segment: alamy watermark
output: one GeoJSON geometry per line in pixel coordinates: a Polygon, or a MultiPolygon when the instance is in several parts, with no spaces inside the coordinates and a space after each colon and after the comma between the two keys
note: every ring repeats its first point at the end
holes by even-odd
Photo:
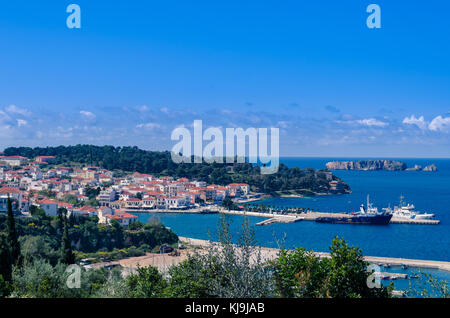
{"type": "Polygon", "coordinates": [[[66,282],[66,286],[70,289],[76,288],[80,288],[81,286],[81,267],[76,264],[72,264],[66,267],[66,273],[69,273],[69,277],[68,275],[66,282]]]}
{"type": "Polygon", "coordinates": [[[367,266],[367,271],[369,274],[366,281],[367,287],[372,289],[373,288],[381,288],[381,273],[380,275],[381,270],[380,266],[379,266],[375,264],[369,264],[371,265],[367,266]]]}
{"type": "MultiPolygon", "coordinates": [[[[66,24],[68,28],[73,29],[81,29],[81,7],[77,4],[69,4],[66,9],[66,12],[71,14],[66,18],[66,24]]],[[[371,14],[367,17],[366,24],[369,29],[375,29],[373,28],[380,29],[381,27],[381,7],[377,4],[369,4],[366,9],[366,12],[371,14]]]]}
{"type": "Polygon", "coordinates": [[[367,6],[366,11],[367,13],[371,13],[368,17],[366,21],[366,24],[369,29],[373,29],[375,28],[380,29],[381,27],[381,9],[379,5],[377,4],[371,4],[367,6]]]}
{"type": "Polygon", "coordinates": [[[73,29],[73,28],[80,29],[81,27],[81,9],[79,5],[75,4],[71,4],[67,6],[66,11],[66,12],[71,14],[66,18],[66,24],[68,28],[73,29]]]}
{"type": "Polygon", "coordinates": [[[208,163],[223,163],[225,158],[226,163],[244,163],[247,157],[249,163],[261,164],[261,174],[272,174],[277,172],[279,165],[279,129],[270,127],[270,145],[269,143],[268,128],[254,128],[250,127],[245,130],[242,128],[225,128],[225,139],[222,129],[215,127],[207,128],[203,133],[203,124],[202,120],[195,120],[193,126],[193,137],[190,130],[184,127],[179,127],[173,130],[171,134],[171,140],[178,141],[172,148],[171,154],[172,160],[176,163],[201,163],[204,161],[208,163]],[[210,141],[204,147],[203,143],[204,141],[210,141]]]}

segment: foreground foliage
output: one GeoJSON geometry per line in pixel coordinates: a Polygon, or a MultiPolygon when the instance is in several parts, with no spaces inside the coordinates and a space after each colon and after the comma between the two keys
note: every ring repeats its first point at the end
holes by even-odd
{"type": "MultiPolygon", "coordinates": [[[[70,288],[71,274],[70,267],[63,263],[64,259],[60,257],[65,245],[60,242],[61,251],[55,251],[45,236],[19,235],[19,241],[21,246],[22,264],[12,266],[5,250],[9,249],[5,234],[0,234],[0,293],[0,297],[83,298],[89,297],[146,298],[162,297],[185,298],[259,298],[263,297],[302,298],[386,298],[391,297],[392,285],[370,288],[368,282],[371,274],[359,248],[348,245],[343,239],[335,238],[331,244],[329,257],[319,257],[312,252],[301,248],[291,251],[281,249],[275,259],[264,259],[255,239],[253,230],[245,217],[239,238],[235,239],[231,235],[229,218],[222,216],[218,229],[218,242],[208,249],[194,250],[186,260],[163,271],[151,266],[138,268],[130,273],[125,269],[85,269],[79,266],[80,272],[79,288],[70,288]],[[4,266],[11,264],[12,272],[5,271],[4,266]]],[[[409,294],[409,296],[430,297],[448,297],[447,284],[430,278],[427,283],[440,293],[409,294]]],[[[140,231],[148,225],[136,224],[132,231],[140,231]]],[[[16,225],[20,234],[23,220],[17,220],[16,225]]],[[[59,226],[55,223],[55,231],[59,226]]]]}

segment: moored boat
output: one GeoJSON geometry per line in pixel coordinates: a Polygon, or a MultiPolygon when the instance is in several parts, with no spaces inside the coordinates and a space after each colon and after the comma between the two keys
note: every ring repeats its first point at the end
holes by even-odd
{"type": "Polygon", "coordinates": [[[407,204],[403,201],[404,197],[402,196],[401,196],[399,206],[395,206],[393,210],[389,208],[385,209],[384,210],[392,212],[393,216],[393,217],[397,218],[410,219],[430,219],[434,218],[435,215],[431,213],[422,213],[414,210],[415,206],[412,204],[407,204]]]}
{"type": "Polygon", "coordinates": [[[319,217],[314,221],[321,223],[346,224],[366,224],[381,225],[385,225],[389,223],[392,217],[392,213],[385,211],[380,213],[377,208],[372,206],[369,200],[369,196],[367,196],[367,205],[366,209],[362,203],[360,211],[351,213],[347,216],[341,217],[319,217]]]}

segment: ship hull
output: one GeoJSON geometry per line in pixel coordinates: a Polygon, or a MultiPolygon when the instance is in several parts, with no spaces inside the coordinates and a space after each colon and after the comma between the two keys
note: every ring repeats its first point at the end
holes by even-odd
{"type": "Polygon", "coordinates": [[[415,219],[430,219],[434,218],[434,214],[416,214],[415,217],[415,219]]]}
{"type": "Polygon", "coordinates": [[[388,225],[393,215],[385,215],[363,216],[359,216],[337,217],[319,217],[314,221],[321,223],[344,224],[354,224],[377,225],[388,225]]]}
{"type": "Polygon", "coordinates": [[[393,217],[401,219],[410,219],[410,220],[414,219],[419,220],[428,219],[432,219],[434,218],[434,214],[413,214],[409,215],[405,214],[398,214],[394,213],[393,216],[393,217]]]}

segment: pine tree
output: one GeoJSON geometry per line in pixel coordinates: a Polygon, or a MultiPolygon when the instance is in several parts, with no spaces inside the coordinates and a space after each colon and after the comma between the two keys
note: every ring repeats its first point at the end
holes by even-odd
{"type": "MultiPolygon", "coordinates": [[[[3,234],[0,234],[0,275],[2,276],[3,280],[7,282],[11,281],[12,273],[12,268],[11,257],[9,247],[3,234]]],[[[0,290],[0,297],[2,293],[0,290]]]]}
{"type": "Polygon", "coordinates": [[[69,236],[68,229],[68,225],[66,213],[68,211],[64,211],[63,221],[64,225],[64,227],[61,245],[61,263],[68,264],[74,264],[75,262],[75,256],[72,251],[71,242],[69,236]]]}
{"type": "Polygon", "coordinates": [[[18,241],[17,234],[15,226],[15,222],[14,215],[12,209],[12,203],[10,198],[8,195],[7,204],[7,211],[8,215],[7,220],[7,243],[9,247],[10,254],[13,265],[21,266],[21,257],[20,244],[18,241]]]}

